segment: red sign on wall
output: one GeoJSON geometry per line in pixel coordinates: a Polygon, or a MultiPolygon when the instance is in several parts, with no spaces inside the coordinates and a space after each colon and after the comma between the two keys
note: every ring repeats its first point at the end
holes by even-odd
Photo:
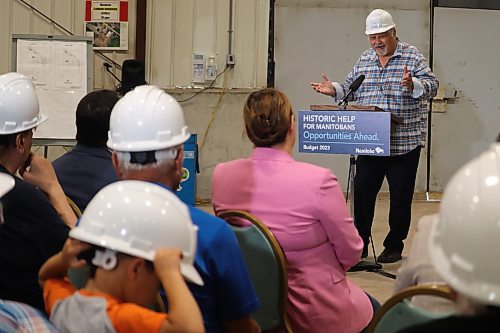
{"type": "Polygon", "coordinates": [[[104,1],[86,0],[86,10],[85,21],[109,20],[123,22],[128,22],[128,1],[104,1]]]}
{"type": "Polygon", "coordinates": [[[128,1],[110,0],[106,1],[86,0],[85,25],[85,35],[92,36],[94,40],[93,44],[95,49],[106,50],[128,50],[128,1]]]}

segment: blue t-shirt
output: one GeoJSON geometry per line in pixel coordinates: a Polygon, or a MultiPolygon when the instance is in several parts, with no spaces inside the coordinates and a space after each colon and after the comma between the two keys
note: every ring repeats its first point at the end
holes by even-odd
{"type": "Polygon", "coordinates": [[[198,241],[195,259],[195,267],[203,280],[204,286],[187,283],[202,312],[206,333],[224,332],[223,324],[225,321],[237,319],[255,312],[259,307],[259,302],[251,281],[240,249],[234,233],[224,220],[196,208],[188,206],[193,223],[198,226],[198,241]]]}

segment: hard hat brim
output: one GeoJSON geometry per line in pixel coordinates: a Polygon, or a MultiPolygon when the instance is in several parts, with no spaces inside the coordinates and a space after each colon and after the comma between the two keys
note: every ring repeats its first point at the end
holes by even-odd
{"type": "Polygon", "coordinates": [[[20,127],[16,126],[15,128],[9,129],[0,129],[0,135],[6,135],[20,133],[29,130],[38,126],[45,122],[48,118],[45,114],[40,112],[35,122],[28,125],[24,125],[20,127]]]}
{"type": "MultiPolygon", "coordinates": [[[[90,234],[80,228],[76,227],[70,231],[69,236],[74,239],[98,246],[102,246],[113,250],[119,252],[133,256],[136,256],[148,260],[153,261],[154,258],[152,254],[147,256],[145,253],[139,253],[142,251],[134,251],[120,243],[112,239],[106,240],[107,237],[102,237],[106,244],[100,242],[96,239],[95,235],[90,234]]],[[[180,262],[180,271],[183,277],[189,281],[195,284],[202,286],[205,285],[201,277],[197,271],[191,263],[184,261],[180,262]]]]}
{"type": "Polygon", "coordinates": [[[188,281],[201,286],[205,285],[201,277],[193,265],[188,263],[182,262],[181,261],[180,268],[181,274],[182,274],[184,278],[188,280],[188,281]]]}
{"type": "Polygon", "coordinates": [[[174,147],[183,144],[188,141],[191,135],[189,132],[178,136],[167,143],[158,141],[146,141],[124,142],[120,142],[116,143],[110,138],[107,142],[107,147],[115,151],[128,152],[153,151],[166,149],[174,147]]]}
{"type": "Polygon", "coordinates": [[[393,24],[386,27],[378,28],[377,29],[365,30],[365,34],[368,36],[374,34],[383,33],[388,31],[394,28],[397,25],[393,24]]]}

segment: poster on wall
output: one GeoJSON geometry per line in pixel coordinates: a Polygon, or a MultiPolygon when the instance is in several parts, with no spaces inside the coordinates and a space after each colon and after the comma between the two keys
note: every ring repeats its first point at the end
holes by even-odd
{"type": "Polygon", "coordinates": [[[113,0],[105,1],[86,0],[85,31],[85,35],[93,37],[93,46],[95,50],[128,50],[128,1],[113,0]]]}

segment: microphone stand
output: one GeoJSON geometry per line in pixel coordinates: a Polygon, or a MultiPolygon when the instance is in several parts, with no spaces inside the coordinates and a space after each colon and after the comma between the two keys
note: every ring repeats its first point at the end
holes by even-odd
{"type": "MultiPolygon", "coordinates": [[[[361,258],[359,262],[355,265],[349,269],[349,272],[366,271],[379,273],[385,276],[391,277],[392,274],[382,271],[382,265],[377,261],[377,257],[375,251],[373,239],[370,231],[370,240],[375,262],[373,263],[368,261],[361,258]]],[[[351,216],[354,218],[354,180],[356,167],[356,155],[350,155],[349,163],[348,176],[346,196],[346,204],[349,199],[349,194],[351,199],[349,205],[351,216]],[[351,188],[351,191],[348,190],[351,188]]],[[[347,98],[339,103],[339,108],[344,111],[347,109],[348,102],[347,98]]],[[[356,226],[356,220],[354,219],[354,223],[356,226]]]]}

